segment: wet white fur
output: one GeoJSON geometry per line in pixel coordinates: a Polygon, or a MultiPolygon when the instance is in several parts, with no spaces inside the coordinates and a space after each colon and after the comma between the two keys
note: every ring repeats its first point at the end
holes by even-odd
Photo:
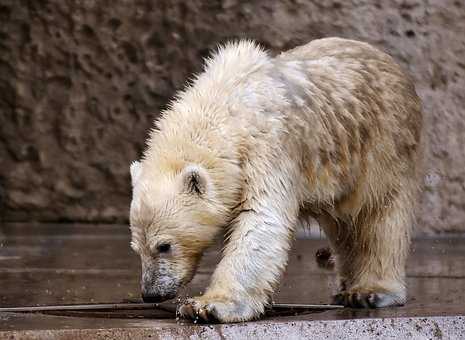
{"type": "MultiPolygon", "coordinates": [[[[329,136],[328,123],[334,116],[330,105],[344,106],[355,86],[357,73],[345,71],[349,67],[330,55],[306,59],[315,49],[310,46],[273,58],[251,41],[243,41],[223,46],[206,64],[205,70],[172,102],[152,133],[142,161],[131,165],[134,189],[131,207],[131,224],[134,249],[147,258],[151,247],[162,239],[178,245],[190,238],[209,243],[225,228],[229,228],[229,235],[222,258],[204,295],[194,299],[193,304],[209,310],[221,321],[241,321],[257,317],[263,312],[287,262],[290,241],[299,218],[306,205],[332,207],[347,194],[358,179],[361,166],[355,154],[351,166],[351,177],[344,182],[339,181],[342,165],[334,164],[334,174],[325,177],[324,162],[317,155],[321,147],[331,151],[338,147],[329,136]],[[185,196],[182,177],[186,169],[197,169],[208,188],[203,197],[185,196]],[[331,103],[320,97],[318,86],[312,79],[311,72],[329,74],[339,82],[331,103]],[[306,174],[308,170],[323,179],[310,183],[306,174]],[[205,213],[205,223],[196,214],[200,209],[205,213]],[[310,155],[308,162],[301,159],[304,154],[310,155]]],[[[387,191],[398,172],[387,170],[384,178],[376,183],[367,177],[366,196],[345,211],[331,208],[327,214],[345,221],[355,217],[361,206],[372,204],[387,191]]],[[[399,252],[403,254],[408,244],[408,233],[402,225],[410,221],[410,212],[402,210],[392,217],[392,228],[386,242],[403,243],[399,252]]],[[[383,288],[405,295],[402,267],[382,272],[386,279],[383,288]]],[[[171,266],[164,262],[165,270],[179,279],[190,274],[180,250],[173,258],[171,266]]],[[[339,39],[319,43],[324,47],[345,44],[347,51],[360,49],[375,54],[367,45],[339,39]]],[[[349,278],[354,286],[371,289],[374,278],[368,271],[349,278]]],[[[406,188],[414,187],[408,177],[403,183],[406,188]]],[[[386,155],[391,145],[388,138],[379,141],[387,145],[386,155]]],[[[352,64],[355,69],[364,67],[355,59],[352,64]]],[[[352,274],[341,268],[341,276],[352,274]]],[[[374,178],[376,171],[363,173],[374,178]]],[[[402,263],[405,256],[399,255],[402,263]]]]}

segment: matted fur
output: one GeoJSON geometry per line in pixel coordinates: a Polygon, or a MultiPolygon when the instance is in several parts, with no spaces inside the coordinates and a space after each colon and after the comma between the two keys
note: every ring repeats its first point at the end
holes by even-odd
{"type": "Polygon", "coordinates": [[[264,310],[286,264],[291,240],[298,221],[310,215],[317,218],[328,236],[335,256],[342,291],[335,298],[337,302],[356,307],[377,307],[402,304],[406,301],[405,266],[417,187],[421,125],[421,108],[411,80],[388,55],[365,43],[337,38],[314,40],[308,44],[283,53],[274,58],[251,41],[241,41],[224,45],[206,63],[205,69],[184,91],[179,93],[151,132],[142,161],[131,166],[134,190],[131,211],[132,246],[141,256],[143,267],[143,291],[145,296],[163,299],[173,297],[178,287],[190,281],[202,253],[225,227],[230,229],[222,258],[204,295],[190,300],[180,309],[183,315],[226,322],[247,320],[258,317],[264,310]],[[172,245],[168,253],[159,254],[157,248],[162,242],[172,245]]]}

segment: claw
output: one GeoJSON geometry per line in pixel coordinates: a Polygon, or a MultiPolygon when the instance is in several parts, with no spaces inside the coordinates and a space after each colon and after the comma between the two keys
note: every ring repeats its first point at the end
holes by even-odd
{"type": "Polygon", "coordinates": [[[391,306],[398,306],[403,304],[402,299],[395,294],[389,293],[363,292],[342,292],[337,294],[333,298],[333,302],[336,304],[341,304],[348,307],[359,308],[377,308],[391,306]]]}
{"type": "Polygon", "coordinates": [[[209,314],[206,308],[200,308],[198,312],[198,315],[202,321],[207,322],[209,322],[210,321],[209,314]]]}
{"type": "Polygon", "coordinates": [[[367,302],[370,308],[377,308],[375,307],[379,304],[378,303],[377,301],[379,300],[377,294],[372,293],[370,294],[369,294],[367,298],[367,302]]]}
{"type": "Polygon", "coordinates": [[[346,305],[344,297],[345,295],[341,293],[336,294],[333,298],[333,303],[339,305],[344,305],[344,306],[346,305]]]}
{"type": "Polygon", "coordinates": [[[190,318],[191,319],[195,319],[195,314],[194,309],[192,305],[188,303],[184,303],[186,304],[181,305],[179,309],[179,312],[181,316],[186,317],[186,316],[190,318]]]}

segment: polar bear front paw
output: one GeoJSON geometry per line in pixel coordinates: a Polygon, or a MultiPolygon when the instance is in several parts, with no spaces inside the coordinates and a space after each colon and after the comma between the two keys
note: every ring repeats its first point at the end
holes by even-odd
{"type": "Polygon", "coordinates": [[[250,320],[257,317],[261,314],[253,310],[246,301],[235,301],[227,299],[196,297],[187,300],[178,307],[178,312],[181,317],[190,319],[195,322],[205,322],[209,323],[216,322],[237,322],[250,320]]]}

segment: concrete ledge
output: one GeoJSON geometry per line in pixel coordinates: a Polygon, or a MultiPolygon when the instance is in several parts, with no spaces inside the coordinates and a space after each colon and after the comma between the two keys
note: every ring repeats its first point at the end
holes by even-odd
{"type": "Polygon", "coordinates": [[[463,339],[465,335],[465,316],[451,316],[449,317],[423,317],[401,318],[364,319],[320,321],[306,321],[272,322],[262,321],[237,324],[213,325],[187,325],[169,324],[161,325],[158,321],[153,322],[153,328],[148,321],[144,327],[140,328],[77,329],[37,330],[16,330],[0,332],[0,339],[129,339],[222,339],[316,339],[454,339],[463,339]]]}

